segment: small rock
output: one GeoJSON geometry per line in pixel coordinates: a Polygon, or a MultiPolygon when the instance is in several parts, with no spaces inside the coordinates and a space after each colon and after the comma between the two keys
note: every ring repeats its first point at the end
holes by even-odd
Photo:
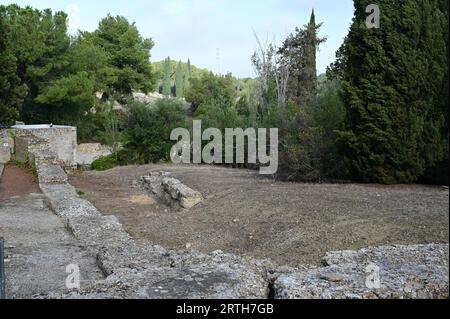
{"type": "Polygon", "coordinates": [[[331,273],[329,274],[325,274],[320,277],[320,279],[332,282],[340,282],[346,279],[345,278],[343,275],[342,275],[335,273],[331,273]]]}

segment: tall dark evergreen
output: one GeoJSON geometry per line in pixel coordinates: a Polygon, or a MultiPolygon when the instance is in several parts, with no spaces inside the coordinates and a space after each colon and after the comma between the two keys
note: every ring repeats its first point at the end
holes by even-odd
{"type": "Polygon", "coordinates": [[[184,97],[185,76],[183,67],[181,61],[179,61],[176,68],[175,77],[176,96],[177,98],[181,98],[184,97]]]}
{"type": "Polygon", "coordinates": [[[434,167],[445,158],[448,147],[448,47],[448,1],[423,0],[409,1],[381,0],[377,2],[381,11],[381,28],[368,29],[365,22],[367,15],[365,10],[372,0],[355,0],[355,14],[350,31],[339,53],[336,73],[342,77],[343,97],[347,110],[347,119],[346,130],[340,133],[343,149],[347,164],[356,179],[366,182],[397,183],[416,182],[426,170],[434,167]]]}
{"type": "Polygon", "coordinates": [[[12,125],[19,117],[20,111],[22,104],[27,92],[27,88],[21,82],[21,80],[17,73],[17,60],[14,56],[9,48],[8,40],[9,27],[6,21],[6,7],[0,5],[0,124],[5,125],[12,125]]]}
{"type": "Polygon", "coordinates": [[[288,36],[281,47],[278,52],[282,57],[282,59],[290,64],[290,73],[287,96],[288,99],[295,102],[300,105],[304,105],[311,101],[314,92],[317,87],[317,77],[316,58],[317,50],[320,44],[326,41],[326,38],[319,38],[318,34],[322,24],[317,24],[314,11],[313,9],[309,23],[302,28],[296,28],[295,33],[288,36]]]}
{"type": "Polygon", "coordinates": [[[164,67],[164,72],[162,86],[162,92],[165,96],[169,96],[171,95],[172,85],[172,69],[170,57],[169,57],[165,60],[164,67]]]}

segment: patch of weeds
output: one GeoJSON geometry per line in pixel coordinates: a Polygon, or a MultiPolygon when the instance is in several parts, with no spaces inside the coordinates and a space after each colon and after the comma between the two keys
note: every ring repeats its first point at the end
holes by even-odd
{"type": "Polygon", "coordinates": [[[91,169],[98,171],[105,171],[113,168],[120,165],[115,155],[108,155],[110,156],[101,157],[93,162],[91,165],[91,169]]]}

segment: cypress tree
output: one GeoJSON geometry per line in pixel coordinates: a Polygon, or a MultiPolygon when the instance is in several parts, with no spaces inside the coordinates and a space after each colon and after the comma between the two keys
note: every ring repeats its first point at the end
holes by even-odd
{"type": "Polygon", "coordinates": [[[319,38],[318,33],[323,23],[317,24],[315,14],[313,9],[309,23],[302,28],[296,28],[295,33],[288,36],[277,53],[290,62],[290,76],[288,86],[288,98],[300,105],[306,105],[311,99],[317,86],[316,53],[319,45],[325,42],[327,38],[319,38]]]}
{"type": "Polygon", "coordinates": [[[187,64],[187,65],[184,76],[184,88],[185,92],[186,90],[189,86],[190,80],[192,76],[192,69],[190,59],[188,59],[187,64]]]}
{"type": "Polygon", "coordinates": [[[171,94],[171,90],[172,84],[171,78],[172,70],[170,57],[169,57],[165,60],[164,69],[164,73],[162,85],[162,94],[166,96],[170,96],[171,94]]]}
{"type": "Polygon", "coordinates": [[[448,9],[442,9],[443,5],[434,0],[399,1],[381,0],[376,3],[380,6],[381,28],[368,29],[365,23],[367,15],[365,10],[372,0],[355,0],[355,14],[350,31],[339,53],[339,61],[335,64],[341,68],[337,73],[342,77],[343,90],[342,94],[347,110],[347,121],[346,130],[340,134],[347,165],[355,178],[364,182],[397,183],[407,183],[416,182],[426,169],[434,166],[445,158],[448,142],[448,94],[443,94],[444,86],[448,84],[448,9]]]}
{"type": "Polygon", "coordinates": [[[310,21],[307,26],[307,36],[305,50],[305,63],[303,80],[301,84],[304,92],[305,100],[310,100],[313,93],[317,87],[317,70],[316,61],[318,40],[317,35],[317,31],[318,31],[316,23],[314,10],[313,8],[311,16],[310,21]]]}
{"type": "Polygon", "coordinates": [[[185,76],[183,70],[182,64],[180,60],[179,62],[176,70],[175,76],[176,96],[177,98],[181,98],[184,97],[184,84],[185,86],[184,80],[185,76]]]}

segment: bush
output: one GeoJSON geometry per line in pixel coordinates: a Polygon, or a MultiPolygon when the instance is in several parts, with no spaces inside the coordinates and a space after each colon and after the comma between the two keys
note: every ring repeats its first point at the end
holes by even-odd
{"type": "Polygon", "coordinates": [[[115,155],[108,155],[110,156],[101,157],[93,162],[91,166],[92,169],[98,171],[105,171],[113,168],[117,166],[119,166],[119,162],[116,157],[115,155]]]}
{"type": "Polygon", "coordinates": [[[186,127],[186,111],[183,106],[182,102],[172,99],[161,99],[154,103],[154,105],[150,105],[135,101],[130,103],[128,113],[125,120],[124,127],[124,137],[125,141],[124,150],[120,152],[119,158],[124,161],[130,161],[126,164],[146,164],[152,162],[166,161],[170,159],[170,151],[174,143],[170,138],[172,130],[179,127],[186,127]]]}
{"type": "Polygon", "coordinates": [[[307,181],[320,181],[326,179],[341,179],[346,177],[343,161],[336,143],[337,139],[336,131],[342,128],[345,118],[346,111],[339,96],[340,84],[335,81],[327,81],[321,85],[311,103],[305,106],[299,106],[293,103],[289,103],[285,106],[278,107],[277,114],[278,125],[280,132],[280,178],[307,181]]]}

